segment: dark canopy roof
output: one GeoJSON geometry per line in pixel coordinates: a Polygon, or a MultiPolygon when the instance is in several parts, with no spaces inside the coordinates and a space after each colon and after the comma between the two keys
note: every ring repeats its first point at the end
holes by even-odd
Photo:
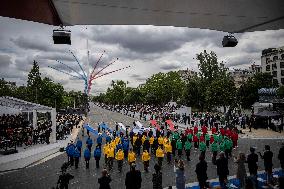
{"type": "Polygon", "coordinates": [[[284,0],[5,0],[1,1],[0,12],[0,16],[15,18],[54,25],[146,25],[171,26],[208,29],[235,33],[240,32],[252,31],[275,30],[284,28],[284,0]]]}

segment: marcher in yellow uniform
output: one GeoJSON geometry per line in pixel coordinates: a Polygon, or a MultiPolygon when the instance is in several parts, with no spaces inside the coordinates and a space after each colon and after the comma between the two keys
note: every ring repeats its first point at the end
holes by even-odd
{"type": "Polygon", "coordinates": [[[104,145],[103,149],[103,153],[105,157],[105,166],[107,166],[108,160],[107,156],[109,149],[109,143],[108,143],[104,145]]]}
{"type": "Polygon", "coordinates": [[[112,170],[114,157],[115,157],[115,150],[111,145],[111,148],[110,146],[107,154],[108,162],[109,171],[110,170],[112,170]]]}
{"type": "Polygon", "coordinates": [[[111,147],[114,148],[115,148],[117,144],[116,143],[114,139],[110,144],[111,147]]]}
{"type": "Polygon", "coordinates": [[[142,160],[144,165],[144,169],[147,173],[148,171],[149,163],[150,159],[150,155],[147,150],[143,150],[145,151],[142,153],[142,160]]]}
{"type": "Polygon", "coordinates": [[[161,135],[158,139],[158,142],[159,146],[163,146],[163,144],[164,140],[162,136],[161,135]]]}
{"type": "Polygon", "coordinates": [[[115,144],[118,145],[120,141],[120,137],[117,136],[115,139],[115,144]]]}
{"type": "Polygon", "coordinates": [[[154,136],[151,136],[149,140],[151,146],[153,144],[154,140],[154,136]]]}
{"type": "Polygon", "coordinates": [[[115,157],[118,163],[118,171],[121,172],[124,158],[124,153],[122,149],[119,149],[118,152],[117,152],[115,157]]]}
{"type": "Polygon", "coordinates": [[[169,141],[164,145],[167,158],[167,161],[169,165],[171,162],[172,147],[169,141]]]}
{"type": "Polygon", "coordinates": [[[169,141],[167,137],[165,135],[163,143],[165,145],[167,142],[168,144],[168,140],[169,141]]]}
{"type": "Polygon", "coordinates": [[[136,134],[133,136],[133,140],[132,145],[133,147],[137,139],[138,138],[136,134]]]}
{"type": "Polygon", "coordinates": [[[156,151],[156,156],[158,159],[158,163],[162,168],[162,160],[163,162],[164,153],[160,145],[156,151]]]}
{"type": "Polygon", "coordinates": [[[155,139],[154,136],[151,136],[149,140],[150,145],[151,149],[151,152],[154,153],[153,148],[153,143],[155,139]]]}
{"type": "Polygon", "coordinates": [[[143,146],[145,139],[146,141],[146,136],[144,134],[141,140],[142,140],[142,144],[143,146]]]}
{"type": "Polygon", "coordinates": [[[130,166],[133,162],[134,164],[136,160],[136,154],[134,153],[132,149],[131,148],[128,154],[128,161],[130,166]]]}

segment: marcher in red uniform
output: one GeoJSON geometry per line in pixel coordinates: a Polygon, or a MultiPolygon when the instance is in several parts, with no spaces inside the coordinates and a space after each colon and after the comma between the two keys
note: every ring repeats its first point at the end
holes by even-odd
{"type": "Polygon", "coordinates": [[[185,132],[186,137],[189,133],[189,128],[187,126],[187,130],[186,128],[185,132]]]}
{"type": "Polygon", "coordinates": [[[192,134],[193,136],[193,131],[191,127],[189,130],[189,134],[192,134]]]}
{"type": "Polygon", "coordinates": [[[225,135],[225,131],[224,128],[220,128],[220,132],[223,137],[225,135]]]}
{"type": "Polygon", "coordinates": [[[204,124],[201,129],[203,134],[205,135],[206,134],[208,129],[207,128],[204,124]]]}
{"type": "Polygon", "coordinates": [[[231,138],[232,131],[228,128],[227,127],[225,135],[229,138],[231,138]]]}
{"type": "Polygon", "coordinates": [[[212,134],[215,134],[217,131],[216,127],[213,127],[211,131],[212,131],[212,134]]]}
{"type": "Polygon", "coordinates": [[[204,142],[205,140],[205,139],[204,135],[201,135],[200,138],[200,142],[204,142]]]}
{"type": "Polygon", "coordinates": [[[238,137],[238,133],[233,131],[231,135],[231,136],[233,143],[233,147],[234,149],[239,146],[237,145],[238,137]]]}
{"type": "Polygon", "coordinates": [[[214,141],[214,138],[212,134],[210,137],[210,143],[211,145],[214,141]]]}
{"type": "Polygon", "coordinates": [[[194,134],[195,136],[198,132],[198,127],[196,126],[194,126],[194,134]]]}
{"type": "Polygon", "coordinates": [[[199,145],[198,143],[198,139],[197,135],[195,135],[193,136],[194,148],[197,149],[199,145]]]}

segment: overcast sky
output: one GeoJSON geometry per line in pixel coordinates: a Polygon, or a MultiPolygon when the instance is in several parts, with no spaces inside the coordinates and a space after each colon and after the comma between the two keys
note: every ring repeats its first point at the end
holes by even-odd
{"type": "Polygon", "coordinates": [[[111,80],[125,80],[129,81],[129,86],[135,87],[145,82],[145,79],[156,73],[184,69],[188,68],[197,71],[197,61],[195,60],[196,54],[204,50],[216,52],[219,60],[225,62],[230,69],[237,68],[248,68],[253,62],[260,64],[261,51],[266,48],[284,46],[284,30],[272,31],[253,32],[234,35],[239,39],[239,44],[234,48],[223,48],[221,44],[222,38],[226,33],[208,30],[168,27],[146,26],[86,26],[75,26],[67,28],[72,31],[72,45],[53,45],[52,34],[53,26],[46,25],[32,22],[0,17],[0,77],[10,81],[16,81],[18,85],[25,85],[27,80],[27,75],[32,66],[33,60],[36,60],[39,64],[42,75],[50,78],[64,85],[65,89],[70,90],[83,90],[83,81],[68,76],[48,68],[48,65],[68,71],[66,67],[60,65],[56,60],[59,60],[79,71],[79,67],[72,56],[69,51],[70,50],[75,54],[86,70],[87,60],[86,42],[89,38],[90,60],[90,66],[93,66],[105,49],[105,52],[98,67],[102,68],[108,63],[118,58],[120,59],[111,66],[105,69],[104,73],[131,65],[131,68],[97,79],[94,83],[91,93],[94,94],[105,91],[110,84],[111,80]]]}

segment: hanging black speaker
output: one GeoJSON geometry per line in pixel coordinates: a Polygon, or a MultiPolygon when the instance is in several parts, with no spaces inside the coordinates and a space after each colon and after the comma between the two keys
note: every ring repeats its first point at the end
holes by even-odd
{"type": "Polygon", "coordinates": [[[56,29],[58,30],[53,30],[53,38],[54,44],[67,44],[71,45],[71,32],[70,30],[66,30],[56,29]]]}
{"type": "Polygon", "coordinates": [[[237,39],[233,36],[231,35],[226,35],[228,36],[224,36],[222,43],[223,47],[235,47],[238,43],[237,39]]]}

